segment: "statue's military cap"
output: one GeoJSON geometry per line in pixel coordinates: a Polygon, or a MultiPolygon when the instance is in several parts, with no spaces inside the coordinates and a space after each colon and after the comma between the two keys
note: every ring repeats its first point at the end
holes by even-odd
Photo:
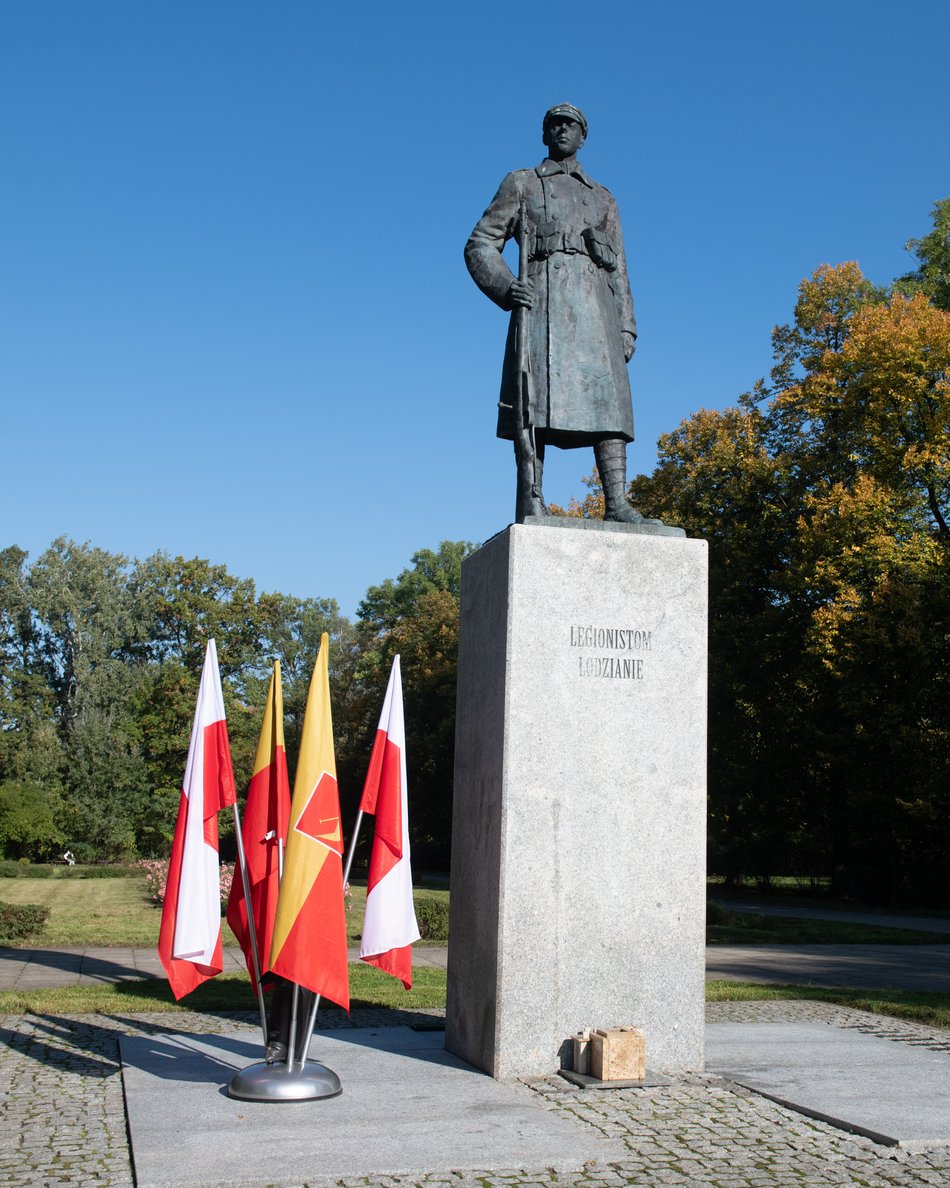
{"type": "Polygon", "coordinates": [[[588,123],[586,118],[579,108],[569,103],[561,103],[553,106],[545,113],[541,130],[546,131],[549,121],[558,116],[570,118],[581,126],[585,139],[588,132],[588,123]]]}

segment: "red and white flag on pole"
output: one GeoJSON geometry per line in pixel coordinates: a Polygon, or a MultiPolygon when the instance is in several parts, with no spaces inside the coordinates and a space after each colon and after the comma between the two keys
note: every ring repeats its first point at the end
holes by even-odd
{"type": "Polygon", "coordinates": [[[408,990],[412,983],[411,944],[420,937],[413,906],[409,843],[404,719],[399,655],[394,660],[360,805],[361,812],[375,815],[375,829],[371,855],[360,959],[400,979],[408,990]]]}
{"type": "Polygon", "coordinates": [[[207,644],[174,837],[162,914],[158,951],[176,1000],[223,970],[221,935],[221,912],[217,812],[236,801],[234,780],[215,643],[213,639],[207,644]]]}

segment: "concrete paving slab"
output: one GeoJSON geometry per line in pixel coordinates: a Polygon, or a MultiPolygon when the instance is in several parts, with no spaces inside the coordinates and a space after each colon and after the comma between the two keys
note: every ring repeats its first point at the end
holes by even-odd
{"type": "Polygon", "coordinates": [[[83,985],[96,984],[108,984],[130,980],[141,980],[141,974],[136,971],[132,948],[112,947],[90,947],[85,950],[81,961],[79,984],[83,985]]]}
{"type": "Polygon", "coordinates": [[[11,968],[10,975],[3,978],[3,989],[23,989],[52,987],[78,984],[83,956],[83,949],[16,949],[4,948],[0,953],[0,965],[11,968]]]}
{"type": "Polygon", "coordinates": [[[747,1024],[725,1023],[706,1026],[706,1068],[796,1111],[882,1143],[917,1151],[950,1144],[950,1055],[845,1028],[819,1024],[747,1024]]]}
{"type": "MultiPolygon", "coordinates": [[[[776,946],[709,946],[706,951],[706,978],[870,988],[899,987],[908,989],[950,991],[950,944],[915,946],[846,945],[776,946]]],[[[114,954],[121,950],[97,949],[95,960],[83,949],[37,950],[0,947],[0,989],[35,988],[78,984],[81,976],[103,982],[166,976],[154,948],[131,950],[131,960],[116,960],[114,954]]],[[[417,967],[446,968],[446,947],[416,947],[412,958],[417,967]]],[[[245,967],[240,949],[225,949],[226,972],[241,972],[245,967]]],[[[357,960],[357,949],[352,949],[349,960],[357,960]]]]}
{"type": "Polygon", "coordinates": [[[622,1143],[602,1137],[568,1115],[544,1109],[542,1100],[521,1088],[496,1082],[443,1050],[443,1035],[393,1027],[317,1032],[310,1053],[341,1076],[343,1095],[323,1101],[279,1105],[230,1100],[225,1094],[232,1072],[261,1059],[260,1042],[249,1040],[247,1030],[207,1037],[174,1033],[120,1040],[128,1123],[138,1188],[169,1186],[260,1183],[287,1184],[313,1183],[348,1176],[530,1167],[576,1170],[589,1160],[613,1161],[626,1155],[622,1143]]]}

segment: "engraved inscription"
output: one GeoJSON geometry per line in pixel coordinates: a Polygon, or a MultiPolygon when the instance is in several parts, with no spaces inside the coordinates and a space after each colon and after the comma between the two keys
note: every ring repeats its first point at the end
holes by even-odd
{"type": "Polygon", "coordinates": [[[620,658],[607,656],[579,656],[579,674],[583,677],[643,680],[643,659],[620,658]]]}
{"type": "Polygon", "coordinates": [[[595,625],[571,624],[569,628],[569,647],[584,650],[578,657],[578,672],[581,677],[614,680],[644,680],[644,659],[631,653],[651,652],[653,647],[652,631],[634,628],[604,627],[595,625]],[[604,653],[621,653],[617,656],[604,653]]]}
{"type": "Polygon", "coordinates": [[[598,627],[593,625],[572,625],[570,627],[570,646],[596,648],[620,651],[649,651],[652,646],[652,632],[636,629],[598,627]]]}

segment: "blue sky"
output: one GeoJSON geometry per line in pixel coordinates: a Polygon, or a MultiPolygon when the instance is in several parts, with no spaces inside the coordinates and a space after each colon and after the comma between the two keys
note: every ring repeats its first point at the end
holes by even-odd
{"type": "MultiPolygon", "coordinates": [[[[789,319],[799,280],[820,264],[854,258],[880,284],[913,266],[902,244],[928,229],[931,204],[950,193],[945,56],[950,39],[950,7],[943,0],[645,4],[371,4],[332,9],[299,0],[152,3],[0,0],[0,357],[2,546],[17,543],[35,556],[58,534],[138,557],[160,549],[221,562],[262,589],[333,598],[352,614],[367,586],[399,573],[415,550],[448,539],[485,540],[512,520],[514,493],[512,450],[493,435],[506,318],[474,288],[461,261],[463,243],[506,172],[541,160],[540,116],[555,101],[579,104],[591,123],[583,164],[620,202],[641,336],[631,372],[638,440],[630,449],[631,473],[653,469],[657,437],[701,407],[724,408],[769,368],[771,326],[789,319]]],[[[593,465],[589,451],[550,452],[546,494],[565,503],[593,465]]]]}

